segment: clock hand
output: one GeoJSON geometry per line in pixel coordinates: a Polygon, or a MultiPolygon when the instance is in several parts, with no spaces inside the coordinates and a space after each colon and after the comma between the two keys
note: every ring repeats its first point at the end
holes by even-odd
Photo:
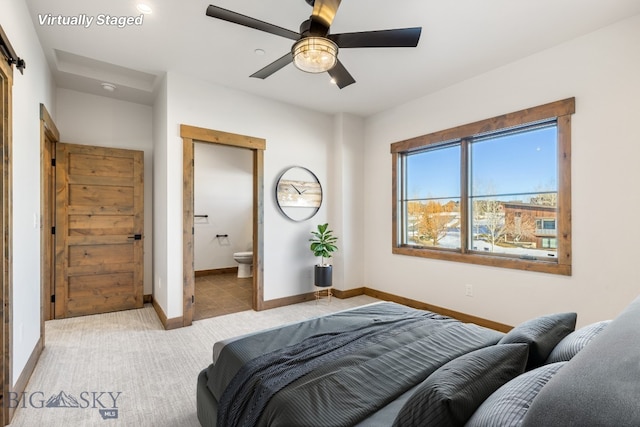
{"type": "Polygon", "coordinates": [[[292,184],[290,185],[295,189],[298,194],[303,194],[299,191],[301,190],[296,189],[298,188],[292,184]]]}

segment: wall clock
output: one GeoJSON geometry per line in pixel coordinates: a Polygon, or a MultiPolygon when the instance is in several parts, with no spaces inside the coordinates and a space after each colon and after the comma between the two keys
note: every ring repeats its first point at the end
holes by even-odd
{"type": "Polygon", "coordinates": [[[315,215],[321,206],[323,194],[321,185],[315,174],[308,169],[300,166],[294,166],[285,170],[278,179],[276,187],[276,199],[278,206],[283,214],[290,219],[296,221],[303,221],[309,219],[315,215]]]}

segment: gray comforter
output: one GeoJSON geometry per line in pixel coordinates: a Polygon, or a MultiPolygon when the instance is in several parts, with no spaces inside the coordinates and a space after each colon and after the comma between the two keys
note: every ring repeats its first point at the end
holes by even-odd
{"type": "Polygon", "coordinates": [[[394,303],[383,303],[263,333],[235,341],[223,348],[216,363],[209,371],[210,389],[219,402],[218,426],[250,425],[301,426],[313,421],[314,425],[339,426],[354,425],[386,405],[423,380],[440,366],[465,353],[494,344],[502,337],[501,333],[420,310],[414,310],[394,303]]]}

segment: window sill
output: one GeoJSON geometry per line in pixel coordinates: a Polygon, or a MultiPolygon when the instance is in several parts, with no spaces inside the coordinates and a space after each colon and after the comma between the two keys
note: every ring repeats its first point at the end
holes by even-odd
{"type": "Polygon", "coordinates": [[[571,276],[572,273],[570,264],[562,264],[557,260],[550,261],[534,260],[511,258],[496,256],[475,254],[471,253],[465,254],[453,251],[427,249],[423,248],[399,247],[392,247],[392,253],[394,254],[441,260],[505,268],[553,274],[571,276]]]}

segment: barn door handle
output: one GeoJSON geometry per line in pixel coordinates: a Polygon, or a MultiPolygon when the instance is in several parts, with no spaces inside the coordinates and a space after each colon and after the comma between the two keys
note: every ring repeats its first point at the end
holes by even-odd
{"type": "Polygon", "coordinates": [[[140,240],[142,239],[142,235],[140,234],[136,234],[132,236],[128,236],[128,239],[140,240]]]}

